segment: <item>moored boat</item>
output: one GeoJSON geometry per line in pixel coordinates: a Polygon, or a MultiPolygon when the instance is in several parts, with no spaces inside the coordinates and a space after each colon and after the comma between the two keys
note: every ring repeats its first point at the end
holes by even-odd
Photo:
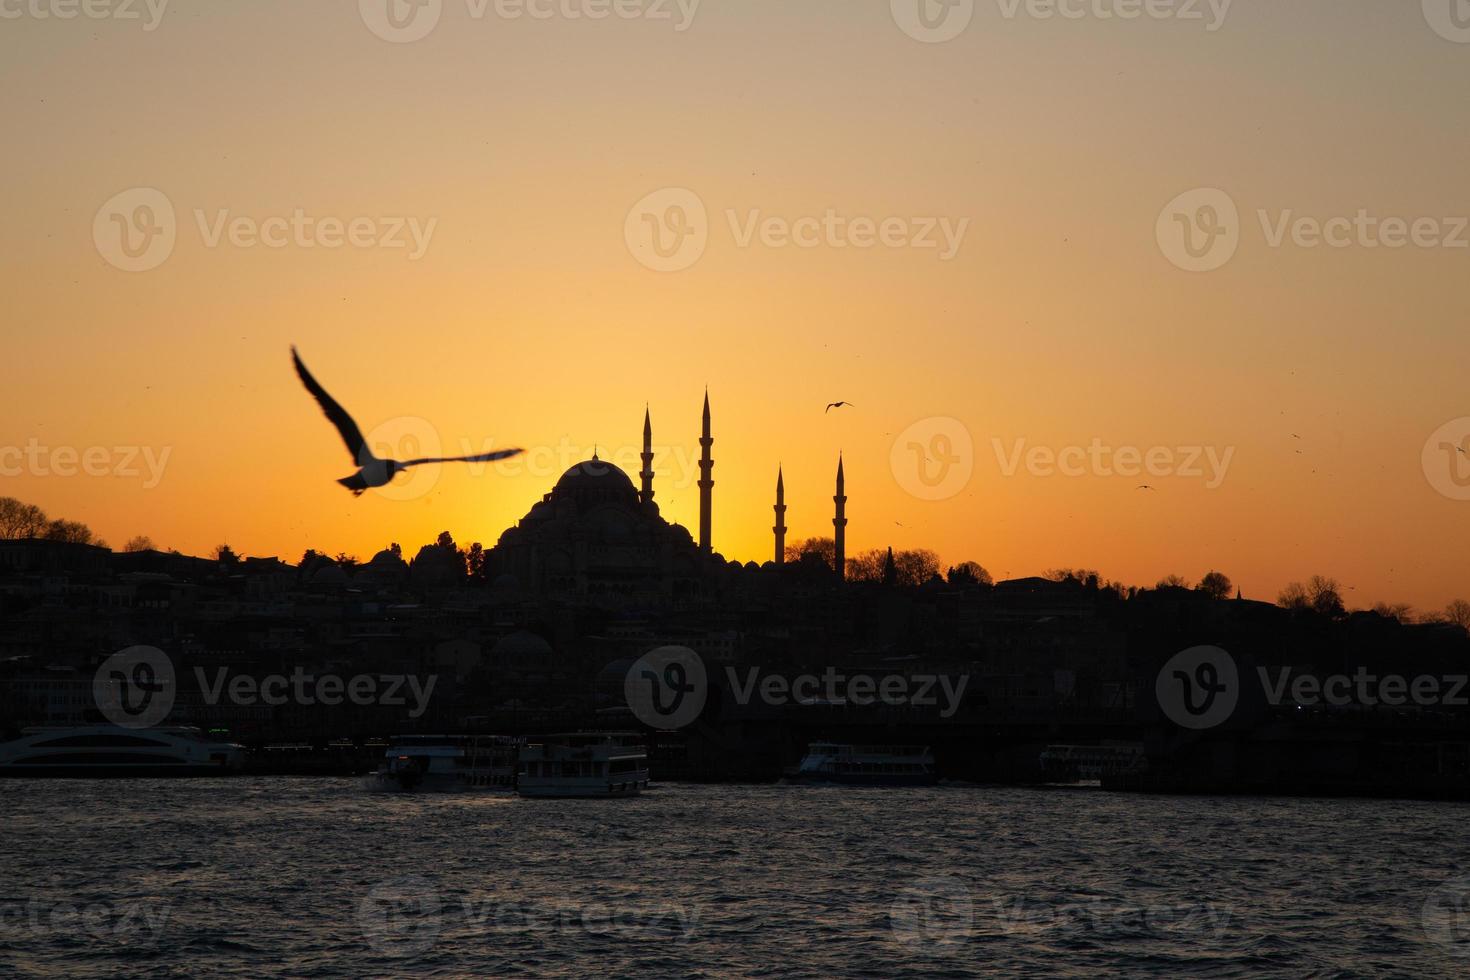
{"type": "Polygon", "coordinates": [[[509,792],[515,788],[518,751],[523,743],[523,739],[500,735],[409,735],[392,738],[389,742],[374,781],[379,788],[400,791],[454,792],[461,791],[492,791],[509,792]]]}
{"type": "Polygon", "coordinates": [[[785,779],[798,783],[827,783],[848,785],[895,786],[933,785],[938,781],[935,760],[929,747],[909,745],[856,745],[831,742],[815,742],[808,745],[808,750],[798,766],[786,771],[785,779]]]}
{"type": "Polygon", "coordinates": [[[26,728],[19,738],[0,743],[0,777],[70,777],[75,778],[213,776],[227,775],[238,771],[245,763],[245,748],[236,744],[210,739],[194,727],[176,726],[137,729],[107,724],[68,727],[26,728]]]}
{"type": "Polygon", "coordinates": [[[641,736],[631,733],[580,732],[559,734],[529,739],[520,752],[517,788],[520,795],[528,797],[612,797],[637,795],[648,786],[649,778],[647,755],[641,736]]]}

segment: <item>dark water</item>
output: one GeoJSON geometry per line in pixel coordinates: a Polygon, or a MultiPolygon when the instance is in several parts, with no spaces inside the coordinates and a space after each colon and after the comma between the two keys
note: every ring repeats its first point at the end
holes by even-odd
{"type": "Polygon", "coordinates": [[[237,779],[222,781],[0,781],[0,975],[9,977],[483,976],[796,977],[916,975],[1448,975],[1465,973],[1470,954],[1470,879],[1467,807],[1429,803],[1141,797],[1086,791],[946,787],[912,790],[664,785],[639,800],[534,801],[488,796],[382,796],[346,780],[237,779]]]}

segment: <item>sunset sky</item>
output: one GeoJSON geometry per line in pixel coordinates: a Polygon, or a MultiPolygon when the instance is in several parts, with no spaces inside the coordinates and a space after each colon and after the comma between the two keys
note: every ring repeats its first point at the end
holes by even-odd
{"type": "Polygon", "coordinates": [[[10,369],[0,399],[1,492],[90,525],[116,548],[134,534],[195,554],[227,541],[240,553],[298,558],[306,548],[368,556],[395,540],[410,552],[442,531],[489,546],[594,445],[634,474],[645,402],[651,407],[664,516],[696,528],[699,403],[707,385],[714,415],[714,544],[728,558],[769,559],[775,470],[784,465],[790,538],[830,534],[836,457],[846,458],[850,553],[881,546],[934,548],[947,563],[976,559],[1000,579],[1080,565],[1132,584],[1221,568],[1254,599],[1318,572],[1339,578],[1350,607],[1386,600],[1432,609],[1470,593],[1469,504],[1423,456],[1433,432],[1470,414],[1470,230],[1470,130],[1464,125],[1470,51],[1415,2],[1237,0],[1222,20],[1099,17],[1127,0],[1072,3],[1080,18],[1039,17],[1005,0],[980,0],[957,37],[931,44],[908,35],[887,0],[734,0],[659,4],[660,16],[571,18],[599,0],[557,0],[544,20],[446,0],[419,41],[386,41],[370,28],[373,2],[175,1],[148,31],[142,19],[39,17],[53,0],[0,0],[0,116],[10,194],[1,232],[10,369]],[[291,372],[289,345],[388,451],[532,448],[512,464],[432,470],[356,500],[333,481],[354,469],[338,438],[291,372]],[[1155,232],[1166,204],[1199,187],[1221,191],[1238,207],[1238,251],[1213,272],[1181,270],[1155,232]],[[405,218],[429,234],[420,257],[406,248],[210,240],[222,221],[291,217],[296,208],[313,221],[369,218],[375,243],[405,218]],[[1084,447],[1229,454],[1217,486],[1202,454],[1201,474],[1054,473],[1010,462],[1016,449],[1084,447]],[[173,251],[153,268],[125,272],[108,253],[106,203],[139,187],[159,191],[175,211],[173,251]],[[691,265],[666,271],[630,238],[643,222],[634,205],[688,191],[704,206],[706,247],[691,265]],[[1433,221],[1445,244],[1327,246],[1269,240],[1282,219],[1354,217],[1433,221]],[[969,436],[968,481],[930,501],[895,457],[958,425],[969,436]],[[892,221],[893,243],[857,247],[822,227],[812,248],[749,227],[823,216],[892,221]],[[130,473],[55,475],[55,448],[140,447],[130,473]],[[167,461],[154,487],[140,450],[167,461]],[[941,227],[964,232],[949,258],[941,227]],[[929,224],[938,248],[910,243],[929,224]]]}

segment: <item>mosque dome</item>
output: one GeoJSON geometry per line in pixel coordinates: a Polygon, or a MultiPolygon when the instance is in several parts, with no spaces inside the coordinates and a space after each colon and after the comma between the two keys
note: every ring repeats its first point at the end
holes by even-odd
{"type": "Polygon", "coordinates": [[[638,502],[638,493],[629,477],[617,466],[594,455],[592,459],[581,462],[571,467],[559,478],[552,491],[552,499],[573,499],[580,507],[589,507],[609,503],[636,506],[638,502]]]}

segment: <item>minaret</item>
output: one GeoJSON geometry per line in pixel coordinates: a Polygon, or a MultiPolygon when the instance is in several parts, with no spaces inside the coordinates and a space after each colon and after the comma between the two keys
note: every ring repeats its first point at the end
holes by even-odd
{"type": "Polygon", "coordinates": [[[845,504],[847,500],[845,493],[845,481],[841,454],[840,453],[836,479],[836,492],[833,498],[835,504],[834,527],[834,559],[835,571],[839,580],[845,580],[845,528],[848,522],[845,516],[845,504]]]}
{"type": "Polygon", "coordinates": [[[776,487],[776,500],[774,508],[776,523],[772,528],[775,536],[774,545],[774,563],[779,566],[784,564],[784,556],[786,528],[785,521],[786,504],[784,502],[784,487],[782,471],[778,465],[778,479],[776,487]]]}
{"type": "Polygon", "coordinates": [[[711,507],[713,482],[711,474],[713,463],[710,452],[712,444],[710,410],[707,390],[706,390],[702,415],[701,458],[699,465],[701,476],[697,484],[700,491],[700,529],[699,546],[701,553],[708,555],[712,552],[711,539],[711,507]]]}
{"type": "Polygon", "coordinates": [[[641,480],[641,502],[646,505],[652,502],[654,498],[652,462],[653,458],[650,414],[646,405],[643,433],[643,447],[641,455],[643,468],[640,474],[641,480]]]}

